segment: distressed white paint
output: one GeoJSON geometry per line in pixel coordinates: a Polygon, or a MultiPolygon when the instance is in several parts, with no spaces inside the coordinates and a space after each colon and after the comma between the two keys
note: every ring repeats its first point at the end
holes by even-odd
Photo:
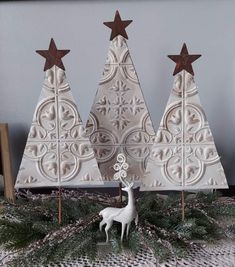
{"type": "Polygon", "coordinates": [[[224,171],[217,152],[209,125],[199,99],[198,90],[194,81],[194,77],[184,70],[176,75],[173,88],[158,130],[152,150],[147,164],[146,175],[143,180],[141,191],[158,190],[172,190],[203,189],[226,188],[228,187],[224,171]]]}
{"type": "Polygon", "coordinates": [[[87,124],[87,129],[100,169],[102,175],[106,181],[112,180],[114,173],[112,166],[115,162],[116,157],[118,153],[124,153],[127,158],[129,165],[129,177],[134,181],[140,180],[144,173],[146,160],[149,155],[150,148],[153,143],[154,131],[147,107],[141,90],[139,81],[124,37],[119,35],[110,42],[110,46],[102,77],[100,81],[99,85],[87,124]]]}
{"type": "Polygon", "coordinates": [[[84,128],[69,86],[65,78],[65,71],[55,66],[45,72],[45,79],[40,97],[34,114],[23,157],[15,186],[17,188],[45,187],[56,186],[73,187],[86,184],[102,184],[101,176],[88,138],[85,134],[84,128]]]}

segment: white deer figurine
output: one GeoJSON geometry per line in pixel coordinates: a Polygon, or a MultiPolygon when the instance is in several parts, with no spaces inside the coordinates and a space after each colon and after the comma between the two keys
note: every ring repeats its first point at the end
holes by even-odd
{"type": "Polygon", "coordinates": [[[120,222],[122,225],[121,237],[121,241],[123,241],[124,231],[125,233],[125,228],[127,227],[126,233],[126,237],[128,238],[129,230],[132,220],[136,219],[135,220],[135,224],[137,225],[138,221],[138,216],[135,205],[135,201],[133,191],[133,183],[129,183],[123,179],[127,176],[126,170],[128,169],[128,164],[124,161],[126,161],[125,155],[123,154],[118,154],[117,159],[118,164],[117,162],[114,166],[114,170],[119,171],[114,175],[114,179],[116,180],[120,180],[125,186],[122,190],[127,192],[128,194],[128,205],[122,208],[118,208],[108,207],[100,211],[99,215],[103,217],[103,219],[100,223],[100,231],[102,231],[102,227],[105,223],[106,224],[105,228],[106,236],[106,242],[110,241],[109,240],[108,230],[110,229],[114,221],[120,222]]]}

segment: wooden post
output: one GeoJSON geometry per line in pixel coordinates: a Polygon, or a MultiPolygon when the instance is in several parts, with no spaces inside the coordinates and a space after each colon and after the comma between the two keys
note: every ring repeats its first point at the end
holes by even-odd
{"type": "Polygon", "coordinates": [[[182,213],[182,221],[186,220],[185,219],[185,199],[184,190],[182,190],[181,193],[181,199],[182,213]]]}
{"type": "Polygon", "coordinates": [[[59,187],[58,190],[58,223],[61,224],[62,222],[62,204],[61,191],[61,187],[59,187]]]}
{"type": "Polygon", "coordinates": [[[120,181],[119,186],[119,197],[120,207],[122,204],[122,184],[120,181]]]}
{"type": "Polygon", "coordinates": [[[12,171],[12,167],[10,149],[10,145],[8,129],[8,124],[4,123],[0,123],[0,151],[1,155],[3,172],[4,186],[4,195],[6,199],[12,202],[16,201],[15,200],[15,196],[13,182],[12,171]]]}
{"type": "MultiPolygon", "coordinates": [[[[185,90],[185,70],[183,70],[182,81],[182,99],[181,104],[182,104],[181,108],[182,108],[181,112],[182,118],[182,131],[181,138],[182,138],[181,142],[181,146],[182,166],[182,185],[184,189],[185,183],[185,169],[186,165],[185,160],[186,157],[185,152],[185,135],[186,129],[185,124],[186,102],[186,98],[187,96],[185,90]]],[[[184,190],[182,190],[181,193],[181,197],[182,215],[182,221],[186,220],[185,219],[185,201],[184,190]]]]}

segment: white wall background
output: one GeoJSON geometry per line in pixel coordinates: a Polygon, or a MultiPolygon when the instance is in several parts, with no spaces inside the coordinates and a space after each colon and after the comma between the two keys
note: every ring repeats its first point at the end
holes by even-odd
{"type": "Polygon", "coordinates": [[[94,1],[24,1],[0,2],[0,122],[9,122],[14,171],[16,177],[33,114],[41,89],[44,76],[43,68],[45,60],[35,53],[35,49],[47,49],[52,36],[56,42],[58,49],[71,49],[71,51],[63,60],[66,70],[67,78],[78,106],[82,118],[85,123],[88,116],[103,68],[109,44],[110,30],[101,23],[105,21],[113,21],[114,13],[118,8],[123,19],[133,19],[133,23],[127,28],[129,39],[128,44],[141,84],[142,89],[156,130],[157,129],[167,101],[173,82],[173,72],[175,65],[166,55],[179,53],[183,42],[186,42],[190,53],[202,54],[201,58],[194,63],[195,80],[198,86],[202,104],[207,115],[214,137],[229,183],[235,185],[235,38],[235,1],[223,0],[170,0],[94,1]]]}

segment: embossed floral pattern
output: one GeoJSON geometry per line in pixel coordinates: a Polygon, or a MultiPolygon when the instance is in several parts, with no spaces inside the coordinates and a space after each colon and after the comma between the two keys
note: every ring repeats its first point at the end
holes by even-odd
{"type": "Polygon", "coordinates": [[[16,188],[25,187],[52,186],[61,186],[65,185],[74,186],[87,182],[97,184],[102,183],[100,173],[88,138],[85,131],[71,93],[69,86],[65,80],[65,72],[57,67],[53,67],[47,71],[42,93],[34,115],[33,122],[29,133],[27,142],[19,173],[17,177],[16,188]]]}
{"type": "Polygon", "coordinates": [[[128,98],[129,97],[125,94],[131,89],[127,87],[125,83],[121,80],[117,80],[115,84],[109,90],[113,91],[116,93],[109,98],[114,98],[112,102],[106,95],[103,96],[98,100],[96,110],[102,114],[102,115],[107,116],[107,114],[111,121],[113,126],[118,130],[122,130],[130,123],[131,119],[131,115],[135,116],[139,112],[144,109],[144,101],[137,97],[138,96],[133,96],[131,99],[127,100],[128,98]]]}
{"type": "Polygon", "coordinates": [[[176,75],[173,89],[157,133],[155,137],[155,141],[147,165],[147,173],[143,182],[142,190],[151,190],[155,189],[164,190],[183,190],[192,189],[215,188],[227,188],[227,183],[220,160],[216,150],[212,135],[198,96],[198,92],[192,75],[183,70],[176,75]]]}
{"type": "Polygon", "coordinates": [[[147,157],[149,156],[150,148],[153,142],[153,137],[155,133],[152,124],[141,90],[138,78],[126,42],[125,38],[119,35],[111,41],[108,53],[108,57],[105,64],[104,69],[95,98],[87,124],[87,131],[99,165],[102,174],[108,181],[113,179],[114,172],[111,167],[115,162],[115,158],[118,153],[124,153],[130,165],[129,174],[134,180],[139,180],[144,175],[147,157]]]}

